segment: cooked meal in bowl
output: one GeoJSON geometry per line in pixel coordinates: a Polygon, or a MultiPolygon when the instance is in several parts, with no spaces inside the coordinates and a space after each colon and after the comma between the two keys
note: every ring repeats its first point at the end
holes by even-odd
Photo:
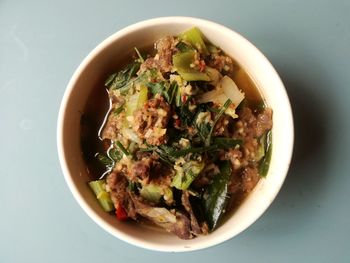
{"type": "Polygon", "coordinates": [[[240,66],[219,48],[208,42],[198,28],[192,28],[176,36],[166,36],[156,41],[152,50],[144,54],[135,47],[135,55],[124,68],[110,75],[105,82],[108,93],[108,100],[104,100],[106,88],[98,87],[91,96],[82,117],[82,151],[92,180],[89,184],[105,212],[115,213],[118,220],[134,220],[138,222],[150,222],[183,239],[190,239],[202,234],[207,234],[218,226],[223,217],[235,209],[254,188],[260,179],[267,174],[270,159],[271,145],[272,110],[267,107],[257,88],[240,66]]]}

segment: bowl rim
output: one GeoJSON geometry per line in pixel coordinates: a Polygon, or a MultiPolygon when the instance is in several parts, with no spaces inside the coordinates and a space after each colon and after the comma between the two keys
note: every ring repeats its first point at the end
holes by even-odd
{"type": "Polygon", "coordinates": [[[263,53],[244,37],[235,31],[227,27],[215,22],[206,19],[186,16],[165,16],[144,20],[125,27],[111,35],[97,45],[83,60],[73,74],[68,83],[66,88],[60,105],[57,123],[57,148],[60,165],[66,182],[72,194],[78,203],[90,218],[101,227],[110,234],[130,244],[143,248],[156,251],[169,252],[185,252],[203,249],[217,245],[236,236],[245,230],[257,220],[267,209],[271,204],[280,190],[287,175],[291,163],[294,144],[294,125],[291,105],[284,85],[275,69],[263,53]],[[194,245],[188,248],[184,246],[169,247],[168,245],[156,246],[146,241],[137,239],[113,227],[106,222],[92,209],[88,203],[79,192],[78,188],[74,183],[67,164],[66,157],[63,145],[64,135],[63,129],[67,106],[70,96],[79,77],[85,68],[93,59],[97,55],[117,39],[143,28],[148,28],[153,25],[167,24],[168,23],[186,23],[196,25],[206,24],[204,26],[214,27],[224,32],[221,34],[233,34],[242,41],[262,59],[268,68],[268,70],[275,77],[288,105],[285,105],[288,116],[286,116],[290,125],[290,139],[286,147],[290,151],[286,151],[288,162],[284,167],[284,171],[281,171],[281,179],[278,185],[274,186],[274,190],[270,195],[271,201],[253,217],[246,221],[241,230],[235,233],[226,234],[213,240],[194,245]]]}

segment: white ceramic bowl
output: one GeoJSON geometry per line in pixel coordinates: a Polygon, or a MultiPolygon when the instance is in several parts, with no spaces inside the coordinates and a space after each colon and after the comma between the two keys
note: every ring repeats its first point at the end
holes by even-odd
{"type": "Polygon", "coordinates": [[[187,17],[165,17],[143,21],[122,29],[105,40],[94,49],[83,61],[73,75],[66,89],[60,108],[57,131],[57,143],[60,162],[65,179],[73,195],[85,212],[99,225],[108,232],[118,238],[134,245],[153,250],[173,252],[198,250],[218,244],[235,236],[244,230],[260,217],[272,202],[280,189],[285,178],[290,164],[292,154],[294,134],[292,114],[289,100],[284,86],[274,68],[259,50],[239,34],[221,25],[206,20],[187,17]],[[269,105],[273,110],[273,144],[271,162],[267,177],[259,182],[254,190],[231,217],[211,234],[186,241],[161,230],[132,223],[121,222],[102,210],[87,184],[88,180],[80,146],[80,117],[89,94],[94,87],[103,81],[107,73],[111,72],[118,62],[135,47],[141,47],[152,43],[159,38],[166,35],[174,35],[196,25],[211,42],[221,48],[238,62],[254,81],[269,105]]]}

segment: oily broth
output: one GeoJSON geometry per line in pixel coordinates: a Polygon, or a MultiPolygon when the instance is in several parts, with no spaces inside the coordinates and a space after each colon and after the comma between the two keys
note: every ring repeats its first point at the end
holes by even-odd
{"type": "Polygon", "coordinates": [[[97,153],[106,151],[105,145],[99,136],[99,131],[107,112],[109,111],[110,105],[107,89],[105,88],[103,83],[102,83],[94,88],[89,96],[82,115],[81,118],[81,140],[82,154],[87,166],[87,171],[91,180],[96,180],[105,172],[105,168],[96,157],[97,153]]]}

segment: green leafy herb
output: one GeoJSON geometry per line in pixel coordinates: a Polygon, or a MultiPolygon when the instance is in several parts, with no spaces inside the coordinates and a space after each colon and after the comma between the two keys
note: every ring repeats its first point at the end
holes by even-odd
{"type": "Polygon", "coordinates": [[[170,97],[167,90],[166,85],[167,85],[166,82],[162,81],[164,82],[150,83],[152,82],[147,83],[147,86],[152,94],[154,95],[159,94],[163,96],[167,101],[168,102],[170,101],[170,97]]]}
{"type": "Polygon", "coordinates": [[[205,140],[205,145],[208,146],[211,144],[211,139],[212,133],[217,122],[226,110],[230,105],[233,102],[229,99],[227,99],[220,111],[215,117],[215,118],[212,125],[211,126],[210,130],[205,140]]]}
{"type": "Polygon", "coordinates": [[[172,82],[169,87],[168,92],[169,99],[168,103],[171,104],[172,104],[175,98],[178,91],[178,84],[176,82],[172,82]]]}
{"type": "Polygon", "coordinates": [[[265,150],[265,154],[261,161],[260,165],[259,166],[259,175],[262,177],[266,177],[269,167],[271,158],[272,148],[272,135],[271,131],[269,131],[266,136],[265,150]]]}
{"type": "Polygon", "coordinates": [[[216,147],[223,149],[227,149],[232,148],[238,145],[240,145],[244,142],[242,140],[238,139],[223,137],[215,137],[213,140],[213,144],[216,145],[218,146],[216,147]]]}
{"type": "Polygon", "coordinates": [[[192,125],[197,113],[194,111],[195,112],[190,111],[189,107],[189,103],[191,99],[191,97],[188,97],[185,103],[181,102],[181,98],[180,101],[181,105],[175,109],[175,110],[181,121],[181,122],[184,126],[188,126],[192,125]]]}
{"type": "Polygon", "coordinates": [[[99,160],[101,164],[105,166],[107,170],[111,170],[114,166],[114,162],[113,159],[112,159],[105,155],[100,153],[97,154],[97,159],[99,160]]]}
{"type": "Polygon", "coordinates": [[[202,141],[205,142],[210,132],[211,128],[211,127],[210,123],[206,122],[204,122],[199,125],[197,125],[198,134],[202,141]]]}
{"type": "Polygon", "coordinates": [[[104,84],[111,89],[119,89],[125,86],[126,86],[133,76],[135,76],[140,67],[140,63],[136,61],[132,63],[131,63],[122,70],[117,73],[111,74],[107,79],[104,84]]]}
{"type": "Polygon", "coordinates": [[[202,147],[191,147],[179,150],[175,150],[169,151],[169,153],[172,157],[176,158],[187,155],[187,154],[192,153],[201,153],[209,151],[213,151],[218,149],[217,145],[210,145],[212,146],[202,147]]]}
{"type": "Polygon", "coordinates": [[[155,152],[159,157],[162,161],[171,166],[172,166],[175,161],[175,159],[169,154],[173,149],[172,147],[164,145],[158,146],[154,146],[146,145],[149,147],[145,148],[140,148],[140,151],[143,152],[155,152]]]}
{"type": "Polygon", "coordinates": [[[125,148],[120,141],[115,141],[116,146],[118,146],[120,150],[120,152],[121,150],[123,154],[127,156],[127,155],[131,155],[130,154],[125,148]]]}
{"type": "Polygon", "coordinates": [[[220,173],[214,177],[213,181],[206,190],[203,196],[203,206],[206,218],[210,228],[212,231],[216,227],[219,220],[224,213],[226,206],[228,198],[228,186],[230,179],[232,171],[231,169],[231,165],[229,161],[224,161],[219,165],[220,173]]]}

